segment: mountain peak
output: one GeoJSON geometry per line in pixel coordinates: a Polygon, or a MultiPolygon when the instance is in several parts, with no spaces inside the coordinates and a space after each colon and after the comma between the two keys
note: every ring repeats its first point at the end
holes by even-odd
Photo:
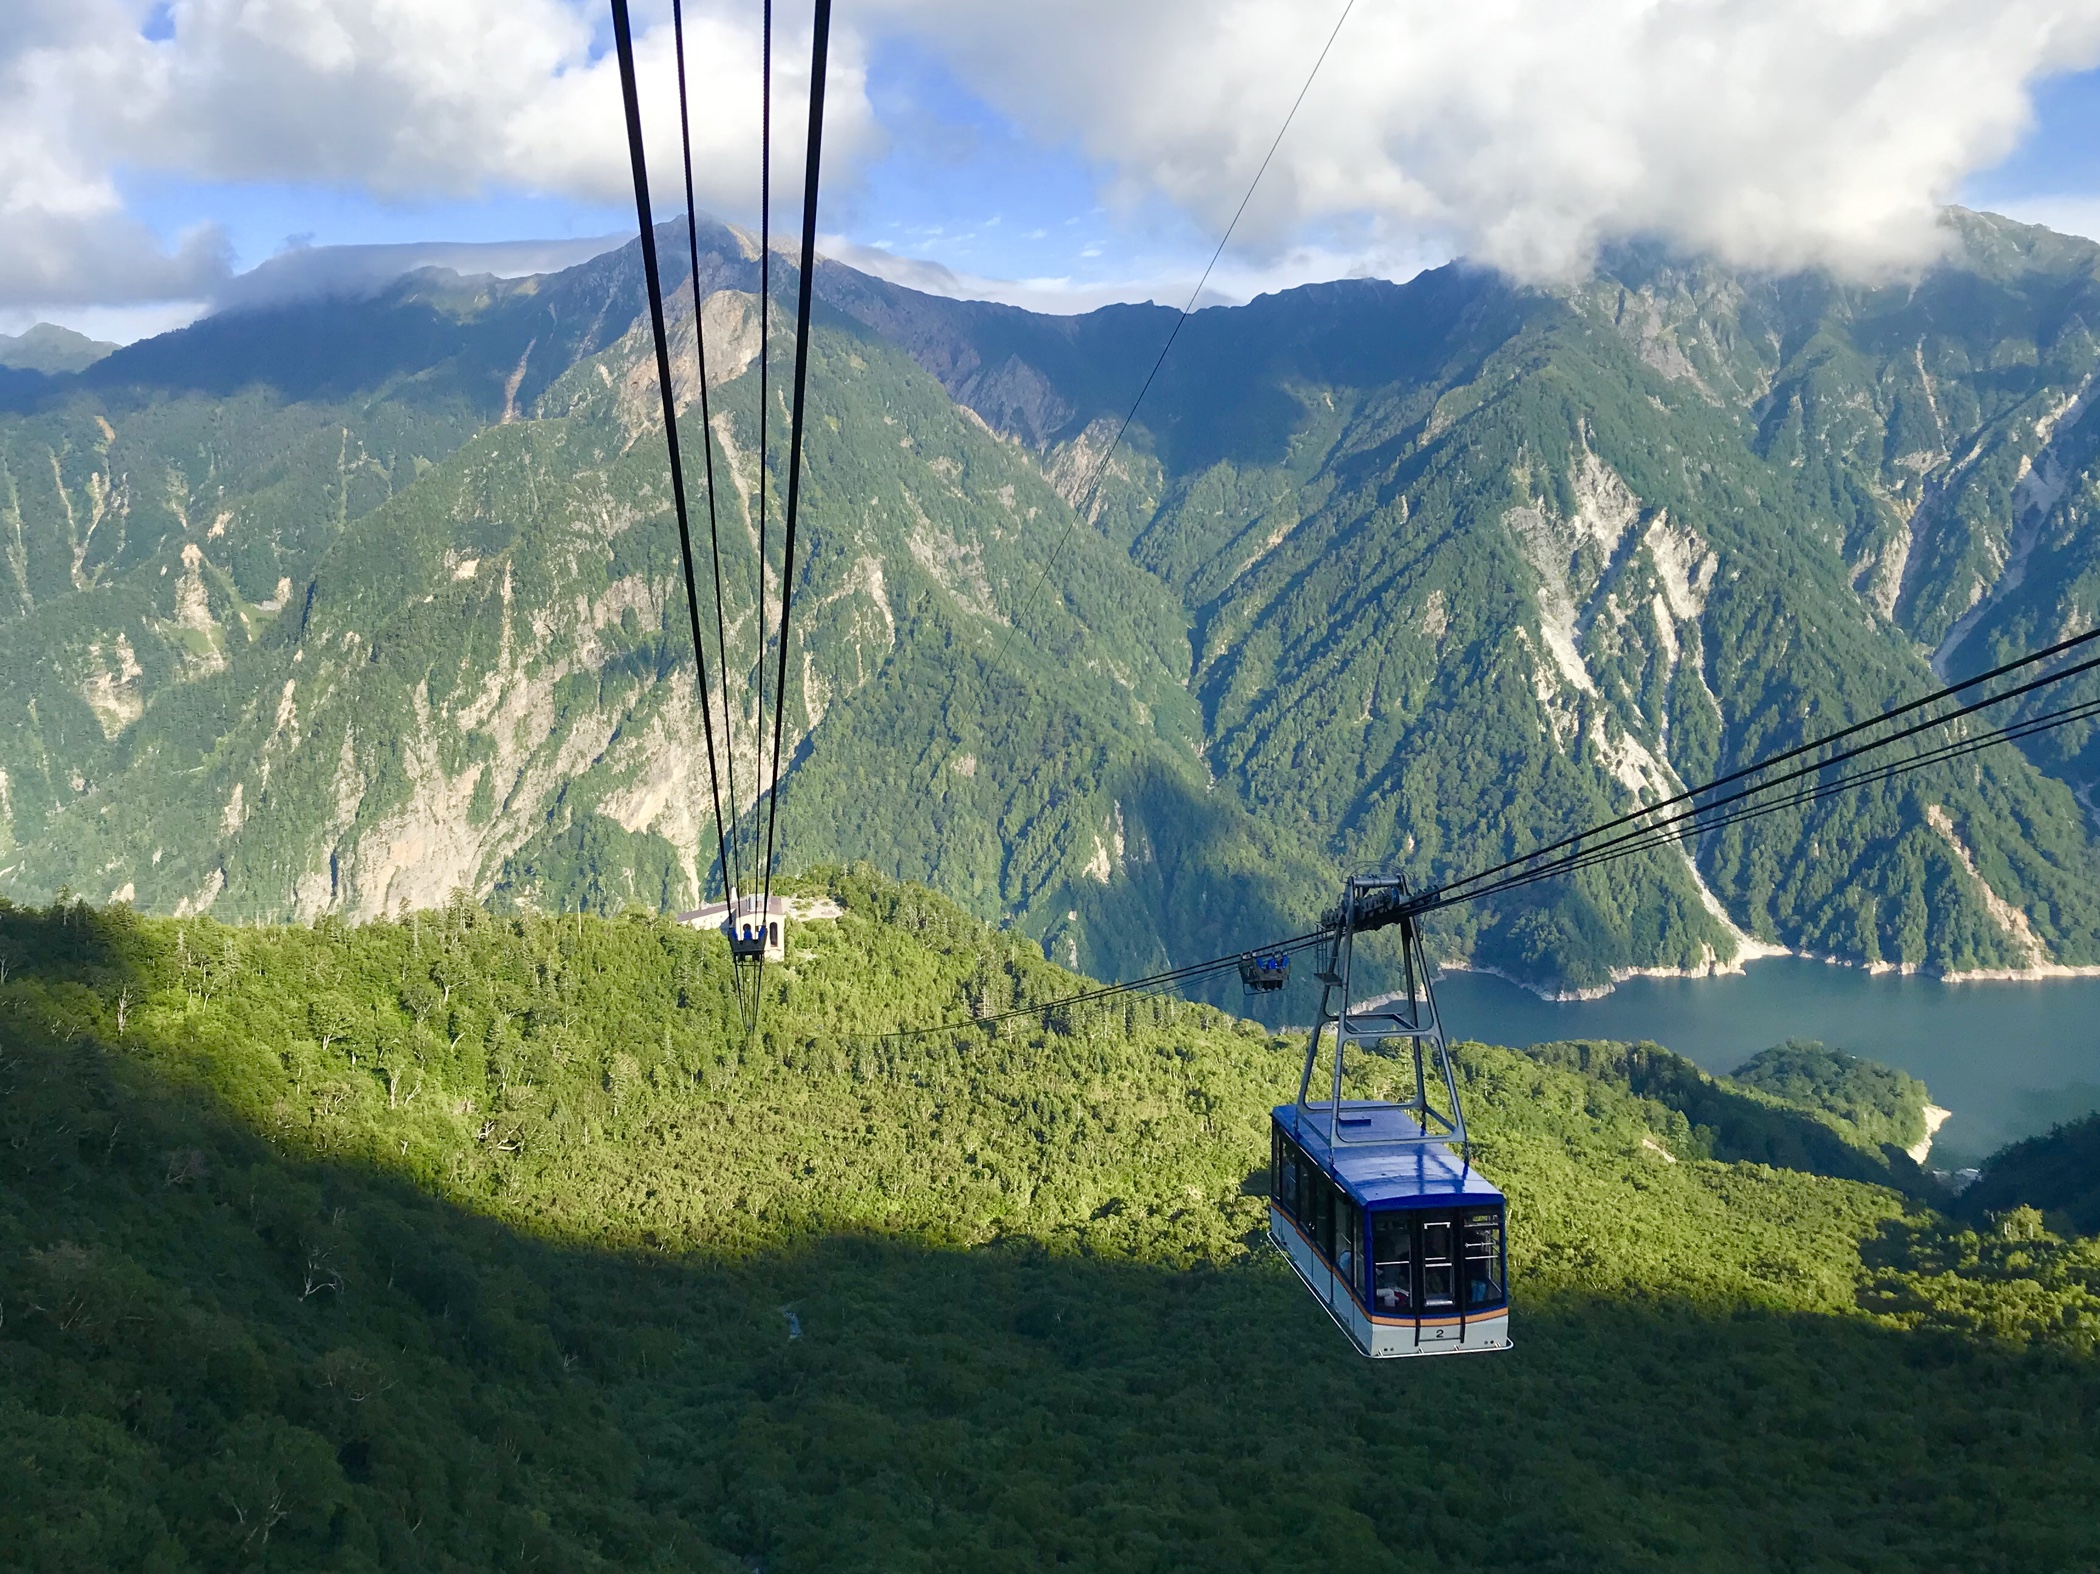
{"type": "Polygon", "coordinates": [[[20,335],[0,335],[0,367],[49,375],[81,371],[116,350],[117,344],[96,340],[69,328],[46,322],[38,322],[20,335]]]}

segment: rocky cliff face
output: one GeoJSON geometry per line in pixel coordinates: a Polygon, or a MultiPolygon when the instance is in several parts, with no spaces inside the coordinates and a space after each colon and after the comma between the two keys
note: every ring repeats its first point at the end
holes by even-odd
{"type": "MultiPolygon", "coordinates": [[[[2094,617],[2093,247],[1958,214],[1959,257],[1914,286],[1857,289],[1627,254],[1575,289],[1525,292],[1468,269],[1294,291],[1192,319],[1084,521],[1071,514],[1172,314],[1128,307],[1068,320],[920,296],[826,263],[813,355],[804,525],[785,703],[784,857],[864,857],[1018,921],[1067,961],[1105,971],[1230,948],[1295,925],[1342,866],[1397,864],[1425,880],[1521,849],[1911,692],[2094,617]]],[[[468,891],[504,903],[689,905],[713,876],[708,774],[636,267],[624,252],[539,281],[414,276],[378,298],[213,320],[17,394],[0,428],[0,882],[238,916],[374,915],[468,891]]],[[[1628,968],[1725,966],[1755,942],[1945,972],[2100,963],[2090,738],[2064,733],[2026,757],[2007,752],[1458,916],[1439,943],[1485,966],[1581,988],[1628,968]]],[[[692,471],[711,442],[729,660],[716,674],[718,776],[748,812],[759,780],[760,589],[778,609],[780,412],[759,562],[756,265],[747,239],[713,226],[700,279],[714,430],[699,431],[691,290],[674,292],[674,347],[692,471]]]]}

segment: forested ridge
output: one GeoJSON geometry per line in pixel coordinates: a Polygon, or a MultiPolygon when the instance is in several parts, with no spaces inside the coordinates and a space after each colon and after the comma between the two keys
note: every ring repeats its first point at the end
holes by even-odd
{"type": "Polygon", "coordinates": [[[1421,1558],[1457,1568],[2074,1568],[2095,1562],[2100,1246],[2050,1235],[2037,1216],[1952,1223],[1872,1139],[1901,1137],[1907,1101],[1797,1051],[1762,1087],[1707,1077],[1656,1046],[1460,1047],[1478,1161],[1510,1194],[1515,1349],[1506,1356],[1375,1365],[1358,1360],[1261,1239],[1267,1111],[1295,1078],[1296,1046],[1204,1006],[1141,998],[988,1030],[883,1039],[884,1031],[1058,995],[1075,984],[1027,936],[991,930],[941,897],[861,871],[821,873],[798,891],[832,897],[843,916],[794,926],[759,1039],[737,1032],[723,942],[652,915],[498,914],[467,900],[385,921],[246,928],[76,904],[0,908],[0,1469],[0,1561],[35,1569],[631,1567],[753,1569],[1316,1567],[1421,1558]]]}
{"type": "Polygon", "coordinates": [[[1979,1180],[1961,1194],[1963,1216],[1983,1222],[2018,1208],[2030,1209],[2064,1233],[2100,1234],[2100,1116],[2089,1115],[2012,1144],[1993,1156],[1979,1180]]]}

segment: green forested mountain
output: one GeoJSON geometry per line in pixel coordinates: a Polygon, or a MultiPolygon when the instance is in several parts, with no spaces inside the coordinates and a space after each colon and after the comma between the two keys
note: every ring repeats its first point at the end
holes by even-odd
{"type": "Polygon", "coordinates": [[[39,322],[18,335],[0,334],[0,367],[42,374],[81,371],[118,347],[114,344],[98,341],[76,331],[46,322],[39,322]]]}
{"type": "MultiPolygon", "coordinates": [[[[1399,285],[1353,280],[1195,315],[1084,521],[1070,511],[1173,318],[1147,306],[1062,318],[925,296],[825,263],[813,359],[805,541],[790,661],[787,862],[862,856],[1018,925],[1063,962],[1112,974],[1296,929],[1346,866],[1398,867],[1426,879],[1498,858],[1886,703],[2092,620],[2094,448],[2086,417],[2099,248],[1957,211],[1946,262],[1917,282],[1869,289],[1817,277],[1763,278],[1629,249],[1577,286],[1534,291],[1459,265],[1399,285]]],[[[537,909],[683,906],[708,876],[705,776],[633,248],[546,278],[497,282],[426,271],[377,296],[217,317],[63,375],[1,388],[0,883],[28,898],[67,888],[156,910],[263,919],[436,905],[454,889],[537,909]]],[[[1952,972],[2100,964],[2091,735],[2079,730],[1786,816],[1455,916],[1436,938],[1443,953],[1535,982],[1592,988],[1622,969],[1725,964],[1749,937],[1854,961],[1952,972]]],[[[756,264],[746,237],[709,226],[703,280],[729,611],[737,794],[756,782],[756,264]]],[[[678,291],[673,332],[691,367],[691,295],[678,291]]]]}
{"type": "Polygon", "coordinates": [[[1713,1081],[1648,1045],[1459,1050],[1478,1159],[1510,1193],[1515,1350],[1465,1361],[1361,1362],[1261,1240],[1267,1109],[1291,1085],[1294,1046],[1204,1007],[1141,998],[1000,1031],[881,1039],[967,1007],[1040,1000],[1073,986],[1030,942],[865,871],[822,878],[843,916],[795,927],[762,1039],[739,1042],[723,941],[650,916],[495,915],[466,901],[399,920],[271,928],[140,917],[125,907],[0,908],[0,1469],[0,1563],[37,1570],[630,1568],[824,1570],[1385,1566],[1410,1558],[1458,1568],[2079,1568],[2093,1563],[2100,1252],[2031,1227],[1974,1233],[1815,1157],[1836,1135],[1810,1108],[1713,1081]]]}
{"type": "MultiPolygon", "coordinates": [[[[1880,1185],[1932,1204],[1945,1201],[1945,1193],[1891,1137],[1896,1130],[1924,1132],[1925,1086],[1900,1072],[1852,1057],[1844,1079],[1798,1074],[1806,1056],[1791,1044],[1779,1065],[1792,1074],[1773,1075],[1774,1061],[1761,1055],[1730,1077],[1713,1077],[1690,1061],[1651,1042],[1629,1045],[1590,1040],[1534,1046],[1532,1058],[1610,1084],[1677,1113],[1688,1126],[1682,1149],[1701,1156],[1759,1163],[1880,1185]]],[[[1836,1055],[1814,1045],[1816,1060],[1836,1055]]]]}
{"type": "MultiPolygon", "coordinates": [[[[1150,467],[1137,460],[1103,518],[1191,607],[1193,688],[1205,705],[1211,757],[1271,821],[1316,828],[1345,857],[1430,871],[1498,857],[1624,805],[1626,793],[1725,767],[1928,684],[1927,652],[1956,673],[2093,620],[2074,590],[1985,649],[1945,609],[1995,605],[2020,558],[2016,519],[2089,545],[2093,534],[2076,487],[2091,454],[2082,393],[2093,370],[2094,247],[1982,216],[1954,214],[1954,260],[1916,285],[1864,290],[1809,277],[1773,281],[1626,251],[1580,288],[1544,294],[1452,268],[1399,288],[1368,282],[1292,293],[1191,322],[1147,408],[1150,467]]],[[[2043,760],[2072,792],[2011,763],[1715,838],[1699,864],[1729,917],[1766,939],[1857,959],[1951,970],[2093,960],[2091,825],[2072,798],[2094,779],[2089,730],[2068,732],[2043,760]],[[1972,903],[1985,887],[2058,930],[2009,925],[1972,903]]],[[[1497,912],[1457,942],[1518,975],[1594,979],[1601,958],[1634,954],[1682,965],[1731,944],[1679,865],[1497,912]]],[[[1083,432],[1115,411],[1113,395],[1070,374],[1070,336],[985,308],[957,343],[921,350],[962,397],[994,362],[1003,388],[1038,370],[1083,432]]]]}

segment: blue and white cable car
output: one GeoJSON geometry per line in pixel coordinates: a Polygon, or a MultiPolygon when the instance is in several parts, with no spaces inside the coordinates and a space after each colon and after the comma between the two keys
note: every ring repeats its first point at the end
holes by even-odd
{"type": "Polygon", "coordinates": [[[1396,878],[1349,879],[1341,905],[1324,920],[1333,933],[1318,974],[1322,996],[1295,1102],[1273,1111],[1269,1231],[1300,1277],[1362,1354],[1376,1358],[1481,1352],[1510,1348],[1505,1195],[1472,1167],[1463,1114],[1414,919],[1405,909],[1406,886],[1396,878]],[[1405,992],[1353,1010],[1349,983],[1355,933],[1393,925],[1401,927],[1405,992]],[[1400,1055],[1413,1076],[1414,1096],[1405,1102],[1343,1099],[1344,1060],[1350,1051],[1400,1055]],[[1323,1038],[1332,1030],[1331,1084],[1324,1099],[1314,1099],[1312,1084],[1323,1038]]]}

